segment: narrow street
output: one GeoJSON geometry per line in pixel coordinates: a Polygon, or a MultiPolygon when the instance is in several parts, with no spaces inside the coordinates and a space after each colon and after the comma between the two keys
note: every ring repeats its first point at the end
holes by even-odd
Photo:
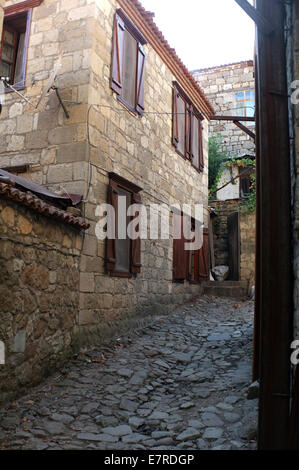
{"type": "Polygon", "coordinates": [[[248,388],[251,382],[253,302],[242,302],[205,296],[175,311],[171,316],[155,317],[144,327],[119,339],[110,347],[84,349],[59,371],[23,397],[0,411],[0,449],[117,449],[124,450],[167,449],[205,450],[256,449],[257,399],[247,400],[248,388]]]}

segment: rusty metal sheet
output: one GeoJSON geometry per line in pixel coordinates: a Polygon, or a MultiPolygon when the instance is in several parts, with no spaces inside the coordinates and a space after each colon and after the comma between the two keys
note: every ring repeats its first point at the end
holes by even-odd
{"type": "Polygon", "coordinates": [[[21,177],[12,173],[10,173],[0,168],[0,176],[8,178],[13,181],[17,186],[21,188],[29,191],[42,197],[48,198],[54,201],[60,202],[64,205],[75,205],[82,201],[82,195],[60,195],[27,179],[21,177]]]}

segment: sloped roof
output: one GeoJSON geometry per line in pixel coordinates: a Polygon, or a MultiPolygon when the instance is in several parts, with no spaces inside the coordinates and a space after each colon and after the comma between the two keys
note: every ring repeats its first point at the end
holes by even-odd
{"type": "MultiPolygon", "coordinates": [[[[62,223],[70,225],[83,230],[88,229],[90,225],[82,218],[74,215],[64,209],[57,206],[59,200],[61,196],[40,186],[30,182],[22,178],[18,177],[18,184],[14,179],[16,176],[0,169],[1,174],[0,175],[0,195],[15,202],[23,205],[42,215],[56,220],[62,223]],[[37,191],[40,197],[34,191],[30,191],[26,186],[32,184],[37,191]],[[22,186],[22,180],[26,181],[22,186]]],[[[62,197],[64,203],[69,202],[70,207],[72,204],[71,199],[62,197]]]]}

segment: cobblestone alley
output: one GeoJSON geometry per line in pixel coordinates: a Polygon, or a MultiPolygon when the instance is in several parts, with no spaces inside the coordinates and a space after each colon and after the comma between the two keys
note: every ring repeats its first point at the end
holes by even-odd
{"type": "Polygon", "coordinates": [[[256,449],[257,399],[247,400],[247,394],[251,379],[253,302],[241,302],[204,296],[176,311],[170,316],[156,317],[137,331],[117,339],[111,347],[91,348],[82,351],[65,365],[62,369],[17,401],[0,410],[0,449],[85,449],[146,450],[249,449],[256,449]]]}

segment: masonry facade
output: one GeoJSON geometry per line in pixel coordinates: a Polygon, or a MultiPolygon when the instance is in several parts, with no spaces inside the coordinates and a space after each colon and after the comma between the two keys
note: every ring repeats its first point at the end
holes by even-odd
{"type": "MultiPolygon", "coordinates": [[[[242,62],[197,70],[192,73],[194,77],[201,87],[212,104],[215,110],[217,115],[240,116],[246,116],[250,117],[254,116],[255,110],[255,84],[253,64],[252,60],[242,62]]],[[[253,140],[240,129],[231,122],[223,121],[210,121],[210,136],[216,136],[220,135],[222,139],[221,148],[232,158],[242,156],[245,154],[255,154],[255,145],[253,140]]],[[[254,122],[249,122],[246,124],[253,133],[255,130],[254,122]]]]}
{"type": "MultiPolygon", "coordinates": [[[[130,200],[149,208],[150,204],[165,204],[166,209],[175,204],[201,204],[203,208],[203,224],[208,227],[208,121],[213,112],[211,104],[156,27],[151,15],[146,12],[138,1],[112,0],[46,0],[29,2],[33,8],[25,11],[21,32],[27,52],[23,55],[26,67],[16,78],[16,67],[12,85],[31,102],[29,103],[13,92],[4,93],[5,102],[0,119],[0,159],[2,168],[18,167],[22,177],[61,194],[82,194],[81,212],[90,228],[86,230],[78,262],[78,306],[75,317],[76,334],[81,340],[105,338],[139,319],[158,312],[164,314],[201,291],[199,279],[191,279],[187,271],[174,283],[174,266],[175,248],[172,234],[168,240],[142,239],[133,250],[139,251],[127,271],[120,276],[115,257],[107,256],[107,241],[98,239],[99,206],[110,201],[114,191],[130,196],[130,200]],[[145,56],[145,69],[139,67],[138,100],[131,105],[132,91],[123,74],[122,89],[118,91],[119,79],[116,75],[120,63],[115,63],[115,46],[120,47],[123,22],[125,33],[122,57],[130,63],[134,60],[133,48],[138,44],[138,59],[145,56]],[[54,90],[43,96],[49,78],[57,66],[56,84],[69,114],[67,118],[54,90]],[[190,123],[190,135],[182,134],[182,121],[173,119],[176,99],[178,106],[184,106],[186,122],[190,123]]],[[[4,28],[9,32],[16,27],[14,7],[20,5],[17,1],[5,1],[4,28]]],[[[170,210],[170,224],[172,228],[174,215],[170,210]]],[[[121,243],[111,248],[122,250],[121,243]]],[[[8,34],[6,48],[10,47],[8,34]]]]}

